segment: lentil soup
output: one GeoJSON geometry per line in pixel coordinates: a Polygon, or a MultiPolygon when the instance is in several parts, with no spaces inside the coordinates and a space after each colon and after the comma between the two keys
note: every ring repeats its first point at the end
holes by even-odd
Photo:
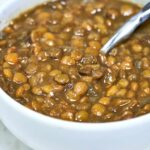
{"type": "Polygon", "coordinates": [[[140,7],[130,3],[113,0],[94,0],[91,2],[84,3],[80,0],[55,0],[37,7],[21,15],[10,23],[10,25],[3,30],[0,35],[0,86],[12,97],[18,102],[31,109],[40,113],[53,117],[71,121],[86,122],[106,122],[122,120],[133,118],[150,112],[150,26],[149,22],[145,23],[130,39],[116,47],[106,56],[100,53],[100,49],[117,29],[128,19],[140,10],[140,7]]]}

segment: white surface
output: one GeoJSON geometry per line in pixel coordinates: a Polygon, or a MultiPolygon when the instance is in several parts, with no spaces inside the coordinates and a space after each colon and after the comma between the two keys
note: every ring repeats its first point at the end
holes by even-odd
{"type": "Polygon", "coordinates": [[[32,150],[30,149],[19,141],[19,140],[10,133],[4,126],[0,121],[0,150],[32,150]]]}

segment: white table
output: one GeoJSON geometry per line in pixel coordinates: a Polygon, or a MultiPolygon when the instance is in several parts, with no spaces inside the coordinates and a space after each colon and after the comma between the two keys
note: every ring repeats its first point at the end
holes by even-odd
{"type": "Polygon", "coordinates": [[[0,150],[32,150],[26,146],[22,143],[8,131],[0,121],[0,150]]]}

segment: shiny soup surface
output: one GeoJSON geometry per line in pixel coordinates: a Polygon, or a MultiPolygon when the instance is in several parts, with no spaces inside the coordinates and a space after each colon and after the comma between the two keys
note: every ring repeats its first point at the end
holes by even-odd
{"type": "Polygon", "coordinates": [[[101,48],[118,28],[133,15],[139,11],[140,7],[130,3],[113,0],[95,0],[84,3],[80,0],[53,0],[22,14],[10,23],[0,34],[0,87],[18,102],[27,107],[42,114],[53,117],[65,120],[81,122],[106,122],[130,119],[150,112],[150,22],[147,22],[138,29],[131,38],[115,47],[107,56],[100,53],[101,48]]]}

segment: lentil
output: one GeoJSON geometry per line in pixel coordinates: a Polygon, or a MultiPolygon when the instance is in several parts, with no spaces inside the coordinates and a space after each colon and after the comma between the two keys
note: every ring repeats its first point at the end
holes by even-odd
{"type": "Polygon", "coordinates": [[[8,63],[13,65],[17,63],[18,61],[18,57],[19,57],[17,53],[10,53],[6,55],[5,56],[5,61],[8,63]]]}
{"type": "Polygon", "coordinates": [[[17,72],[14,74],[13,81],[14,82],[18,84],[25,83],[27,82],[27,78],[26,77],[23,73],[17,72]]]}
{"type": "Polygon", "coordinates": [[[77,82],[74,87],[74,92],[78,95],[83,95],[87,92],[88,88],[87,84],[84,82],[77,82]]]}
{"type": "Polygon", "coordinates": [[[69,82],[69,78],[68,75],[64,74],[57,74],[59,75],[55,76],[55,81],[56,81],[61,84],[65,84],[69,82]]]}
{"type": "Polygon", "coordinates": [[[84,111],[80,111],[76,113],[75,118],[76,120],[80,122],[84,122],[88,120],[88,114],[89,116],[88,112],[84,111]]]}
{"type": "Polygon", "coordinates": [[[97,116],[100,117],[105,113],[106,109],[104,105],[100,104],[96,104],[92,106],[91,110],[92,114],[97,116]]]}
{"type": "Polygon", "coordinates": [[[100,103],[104,105],[109,105],[111,100],[110,97],[103,97],[99,100],[99,104],[100,103]]]}
{"type": "Polygon", "coordinates": [[[9,79],[12,79],[13,75],[12,70],[8,68],[9,69],[4,69],[3,72],[4,76],[9,79]]]}

